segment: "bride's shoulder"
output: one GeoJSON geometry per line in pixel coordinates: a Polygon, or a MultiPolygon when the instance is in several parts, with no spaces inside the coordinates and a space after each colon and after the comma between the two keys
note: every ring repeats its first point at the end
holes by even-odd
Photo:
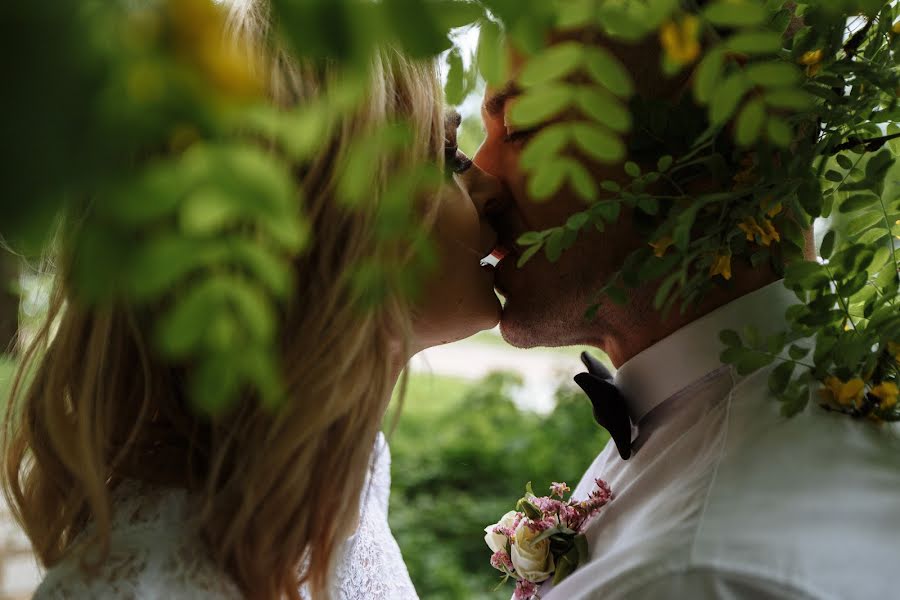
{"type": "Polygon", "coordinates": [[[49,569],[34,596],[34,600],[60,600],[72,598],[130,599],[157,598],[191,598],[224,600],[241,599],[242,595],[234,582],[215,564],[191,522],[190,499],[182,490],[150,490],[137,486],[127,487],[115,493],[109,551],[100,564],[92,568],[86,559],[91,551],[85,546],[76,544],[67,557],[49,569]]]}

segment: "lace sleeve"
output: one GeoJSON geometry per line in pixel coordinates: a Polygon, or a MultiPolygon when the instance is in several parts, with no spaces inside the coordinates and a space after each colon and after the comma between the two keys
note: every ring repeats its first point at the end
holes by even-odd
{"type": "Polygon", "coordinates": [[[359,527],[355,535],[346,541],[345,553],[336,570],[335,577],[336,596],[342,600],[419,600],[410,578],[399,548],[390,530],[387,518],[391,480],[390,475],[390,452],[383,435],[379,434],[373,453],[372,468],[368,483],[363,492],[359,527]]]}

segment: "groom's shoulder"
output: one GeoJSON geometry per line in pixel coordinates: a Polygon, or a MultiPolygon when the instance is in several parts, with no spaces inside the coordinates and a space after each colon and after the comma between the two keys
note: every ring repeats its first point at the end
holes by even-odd
{"type": "Polygon", "coordinates": [[[896,498],[900,497],[900,473],[895,458],[900,450],[900,430],[893,425],[864,422],[824,411],[813,400],[803,413],[792,418],[781,417],[778,403],[768,391],[763,374],[747,383],[758,388],[749,392],[747,401],[735,400],[730,408],[728,432],[692,540],[691,565],[699,568],[718,567],[737,573],[755,572],[800,590],[833,590],[834,597],[870,597],[892,594],[885,575],[900,558],[900,547],[895,543],[900,533],[900,522],[895,517],[896,498]]]}
{"type": "Polygon", "coordinates": [[[747,379],[729,402],[716,406],[720,413],[708,417],[718,425],[712,429],[698,426],[697,431],[716,430],[697,446],[696,458],[677,469],[667,468],[636,476],[638,481],[660,475],[618,512],[617,525],[598,532],[595,559],[578,570],[560,591],[566,598],[642,598],[671,597],[716,598],[728,593],[737,598],[818,598],[891,597],[895,590],[887,575],[900,560],[900,522],[896,518],[896,498],[900,497],[900,473],[895,458],[900,450],[900,430],[895,426],[867,423],[828,413],[812,403],[802,414],[792,418],[781,417],[777,400],[767,391],[766,372],[747,379]],[[602,539],[609,534],[610,548],[602,539]]]}

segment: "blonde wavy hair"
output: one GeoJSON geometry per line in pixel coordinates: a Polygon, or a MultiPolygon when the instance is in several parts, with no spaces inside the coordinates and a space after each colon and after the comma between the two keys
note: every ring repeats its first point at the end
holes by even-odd
{"type": "MultiPolygon", "coordinates": [[[[109,551],[113,491],[125,478],[187,488],[202,498],[201,529],[212,557],[249,598],[299,598],[302,584],[317,598],[328,596],[328,578],[337,549],[355,525],[373,445],[412,335],[410,303],[397,291],[372,311],[360,311],[345,273],[362,259],[380,256],[373,219],[389,175],[405,166],[443,160],[442,95],[434,64],[410,61],[395,50],[382,49],[372,59],[366,105],[338,122],[327,148],[297,177],[315,237],[311,248],[295,262],[297,289],[280,326],[282,369],[289,399],[278,411],[265,408],[253,397],[242,397],[230,411],[213,417],[194,414],[183,386],[187,366],[172,365],[155,357],[145,314],[123,301],[101,306],[79,304],[70,281],[71,239],[62,242],[57,261],[57,280],[48,317],[22,361],[8,404],[3,430],[4,492],[43,566],[51,567],[77,550],[85,569],[97,566],[109,551]],[[335,200],[339,164],[352,140],[394,119],[409,122],[416,138],[398,155],[380,157],[370,203],[351,210],[335,200]]],[[[228,0],[230,38],[265,70],[271,102],[280,107],[298,107],[322,97],[336,77],[332,67],[298,61],[273,40],[268,6],[261,0],[228,0]]]]}

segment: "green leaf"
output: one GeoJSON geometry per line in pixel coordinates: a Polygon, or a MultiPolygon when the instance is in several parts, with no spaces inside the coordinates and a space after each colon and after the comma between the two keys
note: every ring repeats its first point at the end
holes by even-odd
{"type": "Polygon", "coordinates": [[[614,96],[597,88],[583,87],[575,93],[575,102],[587,116],[600,123],[612,130],[621,133],[627,132],[631,126],[631,112],[614,96]]]}
{"type": "Polygon", "coordinates": [[[618,220],[621,206],[619,201],[608,200],[606,201],[601,201],[590,208],[591,214],[595,220],[604,221],[608,223],[614,223],[618,220]]]}
{"type": "Polygon", "coordinates": [[[541,86],[564,78],[580,67],[584,57],[584,45],[578,42],[569,41],[554,45],[543,50],[534,56],[527,62],[518,78],[518,82],[524,87],[541,86]]]}
{"type": "Polygon", "coordinates": [[[640,166],[636,163],[632,161],[625,162],[624,169],[626,174],[634,178],[641,177],[641,170],[640,166]]]}
{"type": "Polygon", "coordinates": [[[558,159],[546,162],[537,167],[528,179],[528,191],[530,196],[536,200],[543,200],[549,198],[559,190],[564,183],[567,173],[566,165],[558,159]]]}
{"type": "Polygon", "coordinates": [[[618,182],[611,180],[603,180],[601,183],[601,188],[607,191],[613,192],[615,193],[620,192],[622,188],[618,182]]]}
{"type": "Polygon", "coordinates": [[[895,159],[889,149],[884,149],[869,160],[865,167],[866,179],[870,181],[881,181],[887,172],[894,163],[895,159]]]}
{"type": "Polygon", "coordinates": [[[681,273],[672,273],[661,283],[654,297],[654,309],[658,311],[662,308],[666,301],[668,300],[673,287],[678,283],[681,276],[681,273]]]}
{"type": "Polygon", "coordinates": [[[564,163],[566,167],[566,173],[571,186],[577,195],[586,202],[592,202],[597,199],[598,191],[596,182],[590,173],[581,162],[567,157],[564,157],[559,160],[564,163]]]}
{"type": "Polygon", "coordinates": [[[507,55],[502,40],[502,30],[496,22],[485,19],[480,22],[480,32],[477,53],[477,63],[479,70],[484,78],[489,84],[496,85],[503,84],[506,78],[507,68],[507,55]]]}
{"type": "Polygon", "coordinates": [[[520,268],[524,265],[542,248],[542,244],[538,243],[530,246],[521,253],[517,262],[517,267],[520,268]]]}
{"type": "Polygon", "coordinates": [[[721,27],[748,27],[761,24],[767,18],[767,12],[764,6],[760,4],[742,1],[720,0],[705,9],[702,15],[714,25],[721,27]]]}
{"type": "Polygon", "coordinates": [[[771,371],[768,380],[768,388],[776,395],[784,393],[787,388],[796,366],[794,362],[782,362],[771,371]]]}
{"type": "MultiPolygon", "coordinates": [[[[872,211],[870,212],[864,212],[860,214],[845,225],[844,232],[847,237],[859,240],[857,236],[873,227],[879,225],[884,226],[883,215],[878,211],[872,211]]],[[[880,230],[885,231],[883,227],[880,230]]]]}
{"type": "Polygon", "coordinates": [[[781,411],[783,417],[790,418],[798,414],[803,411],[808,403],[809,394],[808,387],[804,385],[794,392],[793,389],[789,395],[784,396],[781,411]]]}
{"type": "Polygon", "coordinates": [[[747,147],[755,143],[760,134],[765,116],[765,108],[762,100],[756,98],[746,103],[739,113],[736,124],[736,142],[741,146],[747,147]]]}
{"type": "Polygon", "coordinates": [[[616,57],[608,51],[598,46],[585,47],[585,65],[590,76],[595,81],[617,96],[624,98],[630,97],[634,92],[634,88],[630,74],[616,57]]]}
{"type": "Polygon", "coordinates": [[[735,369],[739,375],[747,375],[756,371],[759,369],[768,365],[773,361],[775,357],[769,354],[755,351],[747,351],[735,364],[735,369]]]}
{"type": "Polygon", "coordinates": [[[447,77],[444,88],[445,97],[448,104],[454,106],[461,104],[465,98],[465,70],[461,54],[459,48],[455,47],[447,54],[447,64],[448,66],[447,77]]]}
{"type": "Polygon", "coordinates": [[[546,258],[551,262],[555,262],[560,258],[563,248],[563,243],[564,229],[560,228],[555,228],[545,242],[544,249],[546,258]]]}
{"type": "Polygon", "coordinates": [[[763,54],[776,53],[780,51],[782,47],[782,38],[781,33],[772,31],[748,30],[742,32],[738,32],[726,41],[726,45],[731,51],[746,54],[763,54]]]}
{"type": "Polygon", "coordinates": [[[662,173],[666,172],[670,168],[673,163],[673,157],[670,155],[664,155],[659,159],[657,163],[657,167],[658,171],[662,173]]]}
{"type": "Polygon", "coordinates": [[[626,149],[621,139],[613,133],[598,125],[593,125],[586,122],[580,122],[572,125],[571,129],[574,140],[579,148],[588,155],[599,162],[610,164],[618,163],[625,157],[626,149]]]}
{"type": "Polygon", "coordinates": [[[769,88],[773,87],[790,86],[797,84],[800,80],[801,76],[800,72],[795,65],[781,61],[775,62],[762,62],[749,65],[745,70],[745,75],[748,81],[753,84],[769,88]]]}
{"type": "Polygon", "coordinates": [[[829,284],[831,280],[823,266],[813,261],[800,261],[792,263],[785,268],[785,285],[790,288],[816,289],[829,284]]]}
{"type": "Polygon", "coordinates": [[[813,98],[806,92],[800,89],[789,87],[784,88],[777,88],[766,90],[763,96],[764,101],[770,106],[774,108],[802,111],[809,110],[812,106],[813,98]]]}
{"type": "Polygon", "coordinates": [[[734,330],[727,329],[720,332],[719,337],[723,344],[730,347],[737,347],[742,345],[741,337],[738,332],[734,330]]]}
{"type": "Polygon", "coordinates": [[[589,213],[583,212],[575,213],[568,218],[566,222],[566,227],[572,230],[578,231],[589,221],[590,217],[589,213]]]}
{"type": "Polygon", "coordinates": [[[836,234],[834,230],[829,230],[823,238],[820,248],[819,255],[824,259],[830,258],[834,249],[836,234]]]}
{"type": "Polygon", "coordinates": [[[540,130],[526,145],[520,157],[520,165],[524,172],[532,171],[540,165],[555,158],[566,146],[571,137],[571,128],[566,124],[556,124],[540,130]]]}
{"type": "Polygon", "coordinates": [[[791,359],[797,361],[801,360],[809,354],[811,348],[792,344],[789,349],[789,355],[791,359]]]}
{"type": "Polygon", "coordinates": [[[789,124],[783,119],[774,115],[770,115],[766,124],[766,133],[769,140],[777,146],[784,148],[788,147],[793,140],[794,134],[789,124]]]}
{"type": "Polygon", "coordinates": [[[835,156],[837,162],[843,169],[848,170],[854,167],[853,161],[843,154],[839,154],[835,156]]]}
{"type": "Polygon", "coordinates": [[[841,203],[838,208],[839,212],[844,213],[853,212],[870,206],[879,200],[876,195],[868,194],[857,194],[852,196],[851,196],[841,203]]]}
{"type": "Polygon", "coordinates": [[[527,128],[542,124],[570,106],[574,99],[574,87],[567,84],[553,84],[530,90],[516,99],[508,112],[510,122],[514,125],[527,128]]]}
{"type": "Polygon", "coordinates": [[[520,245],[525,246],[542,243],[546,236],[544,232],[540,231],[531,231],[521,234],[515,242],[520,245]]]}
{"type": "Polygon", "coordinates": [[[628,303],[628,298],[627,294],[625,290],[619,287],[615,286],[609,286],[604,289],[605,294],[615,303],[620,305],[624,305],[628,303]]]}
{"type": "Polygon", "coordinates": [[[723,83],[717,87],[712,97],[710,104],[710,119],[713,125],[722,125],[728,121],[734,113],[748,86],[746,79],[742,73],[738,72],[727,77],[723,83]]]}
{"type": "Polygon", "coordinates": [[[721,48],[717,48],[713,50],[708,51],[698,66],[694,77],[693,88],[695,98],[701,103],[708,103],[712,97],[715,90],[721,78],[724,66],[725,50],[721,48]]]}

